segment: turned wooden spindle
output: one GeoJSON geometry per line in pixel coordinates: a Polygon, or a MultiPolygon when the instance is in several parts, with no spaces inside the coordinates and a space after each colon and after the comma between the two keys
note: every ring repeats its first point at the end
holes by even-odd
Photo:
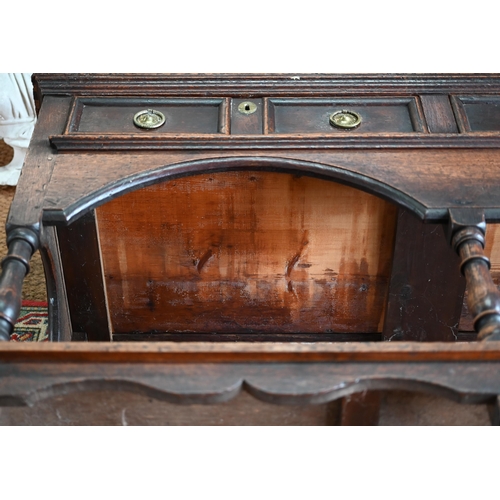
{"type": "Polygon", "coordinates": [[[451,245],[461,258],[460,269],[466,280],[468,293],[467,302],[469,310],[473,317],[474,327],[478,335],[478,340],[500,340],[500,294],[491,277],[489,260],[484,253],[485,235],[486,226],[483,214],[473,210],[462,209],[450,211],[451,245]]]}
{"type": "Polygon", "coordinates": [[[0,276],[0,341],[8,341],[13,330],[20,312],[22,297],[21,293],[23,281],[30,269],[29,262],[34,252],[38,249],[39,243],[38,235],[33,231],[27,228],[16,228],[8,233],[7,241],[8,249],[8,255],[1,261],[2,272],[0,276]]]}

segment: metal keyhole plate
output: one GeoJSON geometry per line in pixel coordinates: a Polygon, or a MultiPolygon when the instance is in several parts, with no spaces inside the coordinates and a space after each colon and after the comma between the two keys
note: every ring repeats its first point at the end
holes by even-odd
{"type": "Polygon", "coordinates": [[[135,114],[133,120],[135,125],[140,128],[147,129],[153,129],[161,127],[166,121],[164,114],[156,110],[150,109],[146,109],[148,110],[143,110],[135,114]]]}
{"type": "Polygon", "coordinates": [[[351,129],[355,128],[359,126],[361,122],[361,116],[357,113],[353,111],[345,110],[335,112],[331,115],[329,120],[331,125],[338,128],[345,129],[351,129]]]}
{"type": "Polygon", "coordinates": [[[238,111],[243,114],[248,115],[253,114],[257,109],[257,105],[254,103],[250,101],[244,101],[246,102],[241,102],[238,107],[238,111]]]}

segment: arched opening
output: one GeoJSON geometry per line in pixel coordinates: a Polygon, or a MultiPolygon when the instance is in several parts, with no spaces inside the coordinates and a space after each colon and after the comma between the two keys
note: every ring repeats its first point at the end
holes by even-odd
{"type": "Polygon", "coordinates": [[[366,334],[368,340],[382,331],[395,228],[396,206],[378,197],[343,184],[296,173],[250,169],[211,171],[156,183],[130,192],[98,207],[96,214],[112,334],[175,334],[188,340],[197,334],[240,338],[277,335],[314,334],[330,339],[339,334],[366,334]]]}

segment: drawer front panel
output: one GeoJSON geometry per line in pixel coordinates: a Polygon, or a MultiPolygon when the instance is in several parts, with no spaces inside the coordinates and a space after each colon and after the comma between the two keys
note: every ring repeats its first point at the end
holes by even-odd
{"type": "Polygon", "coordinates": [[[416,98],[403,98],[345,99],[269,99],[269,113],[270,119],[269,132],[282,134],[319,133],[337,133],[346,132],[346,129],[338,128],[330,124],[330,118],[332,114],[345,110],[357,113],[361,118],[361,124],[355,128],[356,133],[374,133],[397,132],[403,133],[427,131],[421,110],[416,98]]]}
{"type": "Polygon", "coordinates": [[[461,132],[496,132],[500,131],[500,98],[495,96],[479,96],[475,97],[469,96],[462,96],[453,98],[454,107],[458,119],[461,132]]]}
{"type": "Polygon", "coordinates": [[[165,117],[165,123],[161,127],[154,129],[154,134],[212,134],[224,132],[225,120],[225,100],[221,99],[103,99],[95,98],[91,99],[79,98],[74,105],[66,133],[80,133],[127,134],[148,133],[152,130],[138,128],[134,123],[134,115],[142,110],[153,109],[162,113],[165,117]]]}

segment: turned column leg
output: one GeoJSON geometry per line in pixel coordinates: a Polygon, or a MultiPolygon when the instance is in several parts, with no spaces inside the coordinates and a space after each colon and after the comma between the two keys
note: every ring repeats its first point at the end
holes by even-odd
{"type": "Polygon", "coordinates": [[[30,270],[29,262],[34,252],[38,249],[39,243],[38,235],[32,230],[25,228],[17,228],[10,231],[7,238],[8,254],[1,262],[2,272],[0,278],[0,341],[8,341],[13,330],[20,312],[22,296],[21,293],[23,280],[30,270]]]}
{"type": "Polygon", "coordinates": [[[474,320],[474,327],[478,335],[478,340],[500,340],[500,294],[491,277],[489,260],[484,253],[485,234],[486,226],[483,212],[472,209],[451,209],[450,214],[450,243],[461,258],[460,269],[466,280],[468,293],[467,303],[474,320]]]}

